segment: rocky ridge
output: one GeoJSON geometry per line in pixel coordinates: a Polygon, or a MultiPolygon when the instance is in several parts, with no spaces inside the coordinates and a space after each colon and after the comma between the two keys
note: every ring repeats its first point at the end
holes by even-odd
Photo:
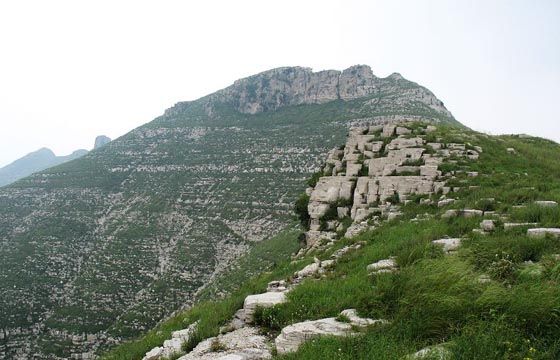
{"type": "Polygon", "coordinates": [[[456,158],[478,159],[481,148],[457,143],[444,143],[426,140],[435,128],[431,125],[420,125],[403,122],[381,125],[363,126],[351,129],[344,147],[331,150],[322,171],[325,176],[320,177],[315,186],[307,189],[306,193],[309,197],[308,211],[310,219],[310,227],[306,234],[307,246],[313,248],[333,241],[342,235],[348,237],[353,236],[374,225],[382,219],[394,219],[400,215],[399,204],[406,204],[416,196],[429,196],[433,194],[441,194],[440,204],[447,203],[446,195],[454,189],[445,185],[446,179],[454,177],[453,173],[442,173],[438,167],[445,162],[454,162],[456,158]]]}
{"type": "MultiPolygon", "coordinates": [[[[270,70],[236,81],[234,84],[203,99],[208,113],[212,113],[216,104],[223,103],[233,105],[240,113],[255,114],[262,112],[271,111],[288,106],[308,104],[321,104],[336,100],[343,100],[347,101],[362,98],[371,97],[372,103],[389,105],[393,107],[403,105],[407,102],[416,102],[425,104],[432,110],[445,117],[452,118],[451,114],[434,94],[427,89],[405,79],[399,74],[395,73],[385,78],[380,78],[374,75],[370,67],[366,65],[356,65],[342,71],[332,70],[313,72],[311,68],[297,67],[283,67],[270,70]],[[384,97],[375,97],[382,94],[384,97]]],[[[177,104],[179,107],[189,105],[189,102],[177,104]]]]}

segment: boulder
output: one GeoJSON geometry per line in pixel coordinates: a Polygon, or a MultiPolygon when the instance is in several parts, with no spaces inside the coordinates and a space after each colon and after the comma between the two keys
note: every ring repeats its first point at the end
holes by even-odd
{"type": "Polygon", "coordinates": [[[483,231],[488,232],[494,231],[495,229],[495,224],[494,220],[485,219],[480,223],[480,227],[483,231]]]}

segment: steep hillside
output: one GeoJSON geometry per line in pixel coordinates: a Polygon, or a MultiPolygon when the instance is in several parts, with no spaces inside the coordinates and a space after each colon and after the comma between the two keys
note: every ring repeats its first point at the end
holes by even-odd
{"type": "Polygon", "coordinates": [[[295,256],[278,256],[277,265],[251,279],[237,278],[238,288],[221,300],[201,302],[167,320],[138,340],[121,345],[102,357],[108,359],[179,359],[184,360],[241,359],[560,359],[560,241],[560,165],[555,161],[560,155],[560,145],[549,141],[525,136],[489,136],[454,127],[440,126],[435,129],[419,122],[408,122],[395,129],[394,125],[362,127],[351,130],[345,146],[330,151],[321,172],[311,178],[310,185],[295,206],[307,231],[307,245],[295,256]],[[357,163],[362,166],[355,175],[349,173],[357,163]]]}
{"type": "Polygon", "coordinates": [[[89,357],[99,347],[111,345],[144,332],[180,307],[187,306],[238,258],[260,241],[274,236],[292,223],[292,204],[304,187],[304,179],[317,170],[326,151],[343,142],[350,124],[406,118],[457,124],[452,116],[430,91],[395,74],[385,78],[375,78],[368,67],[356,66],[342,72],[332,71],[314,73],[304,68],[284,68],[268,71],[237,82],[228,88],[198,100],[178,104],[153,121],[79,159],[34,175],[0,190],[0,311],[0,352],[4,357],[45,358],[89,357]]]}

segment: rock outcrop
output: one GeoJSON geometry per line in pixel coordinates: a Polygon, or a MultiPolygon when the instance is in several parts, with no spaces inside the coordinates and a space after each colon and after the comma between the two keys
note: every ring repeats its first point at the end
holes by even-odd
{"type": "Polygon", "coordinates": [[[281,333],[275,340],[276,349],[279,354],[283,354],[297,351],[300,345],[313,338],[320,336],[349,336],[356,335],[355,328],[360,328],[377,325],[383,325],[389,323],[385,320],[379,320],[367,319],[357,316],[355,310],[350,309],[342,311],[340,318],[328,318],[297,323],[286,327],[282,329],[281,333]],[[342,322],[343,319],[348,322],[342,322]]]}
{"type": "MultiPolygon", "coordinates": [[[[399,203],[406,203],[415,196],[431,196],[439,193],[444,194],[437,206],[447,206],[455,201],[444,197],[451,189],[445,186],[446,180],[454,176],[450,173],[444,174],[438,167],[452,157],[461,157],[473,160],[477,158],[482,149],[468,148],[466,144],[452,143],[447,144],[427,142],[428,124],[419,125],[407,121],[356,127],[351,129],[344,147],[331,150],[328,154],[325,165],[322,170],[323,175],[309,192],[308,212],[310,219],[309,230],[306,234],[307,245],[311,247],[317,244],[332,243],[341,232],[347,237],[353,236],[374,225],[381,219],[392,220],[400,216],[399,203]]],[[[482,210],[450,210],[443,216],[461,216],[469,217],[482,215],[482,210]]]]}
{"type": "Polygon", "coordinates": [[[300,67],[283,67],[270,70],[236,81],[233,85],[212,95],[208,98],[209,104],[216,101],[234,105],[239,112],[253,114],[266,111],[272,111],[285,106],[307,104],[319,104],[337,100],[351,100],[377,94],[408,85],[410,89],[405,92],[407,101],[422,103],[431,109],[445,116],[453,117],[441,101],[436,98],[429,90],[407,80],[396,73],[385,78],[380,78],[374,75],[370,67],[366,65],[356,65],[342,71],[334,70],[329,70],[314,72],[310,68],[300,67]]]}
{"type": "Polygon", "coordinates": [[[96,149],[100,148],[104,146],[112,140],[108,137],[104,135],[99,135],[101,136],[97,136],[94,143],[94,149],[96,149]]]}

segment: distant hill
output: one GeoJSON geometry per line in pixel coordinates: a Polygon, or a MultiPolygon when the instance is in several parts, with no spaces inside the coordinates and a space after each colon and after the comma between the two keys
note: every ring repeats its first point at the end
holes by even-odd
{"type": "Polygon", "coordinates": [[[67,156],[56,156],[49,148],[42,148],[34,152],[30,153],[6,166],[0,169],[0,186],[4,186],[37,172],[48,168],[80,157],[88,153],[88,151],[83,149],[78,150],[67,156]]]}
{"type": "MultiPolygon", "coordinates": [[[[28,176],[32,174],[49,168],[61,164],[81,157],[88,153],[88,150],[82,149],[77,150],[69,155],[63,156],[56,156],[53,151],[47,148],[42,148],[34,152],[28,154],[4,167],[0,168],[0,187],[3,186],[8,185],[20,179],[28,176]]],[[[94,149],[100,148],[112,140],[104,135],[96,137],[94,149]]]]}

